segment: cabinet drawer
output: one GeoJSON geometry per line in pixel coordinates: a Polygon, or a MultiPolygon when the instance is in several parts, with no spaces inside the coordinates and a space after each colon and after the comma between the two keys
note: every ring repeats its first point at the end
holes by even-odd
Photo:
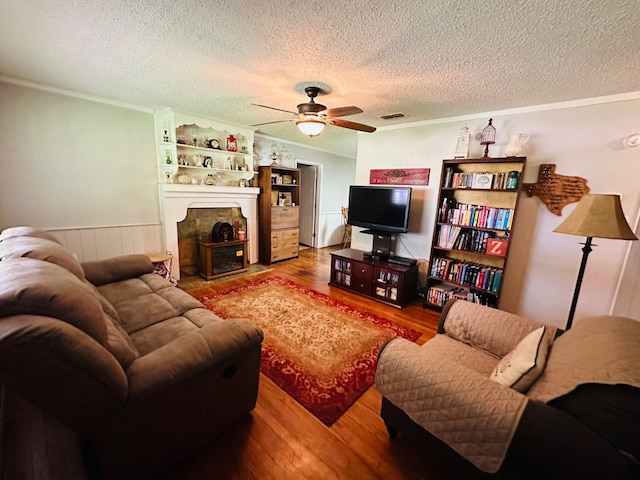
{"type": "Polygon", "coordinates": [[[298,246],[299,240],[299,229],[295,228],[296,229],[289,229],[274,231],[272,231],[271,236],[271,246],[272,250],[274,249],[283,248],[286,246],[298,246]]]}
{"type": "Polygon", "coordinates": [[[290,228],[299,227],[299,206],[277,206],[271,208],[271,225],[272,229],[290,228]]]}
{"type": "Polygon", "coordinates": [[[299,240],[299,228],[294,228],[292,229],[286,229],[274,231],[271,232],[271,260],[272,262],[298,256],[299,240]]]}
{"type": "Polygon", "coordinates": [[[276,249],[272,249],[271,254],[271,261],[273,262],[290,258],[297,257],[298,255],[298,247],[297,245],[294,247],[289,246],[282,248],[276,249]]]}
{"type": "Polygon", "coordinates": [[[373,269],[372,265],[358,262],[353,262],[353,277],[351,283],[351,288],[360,293],[367,295],[371,295],[371,288],[373,277],[373,269]]]}

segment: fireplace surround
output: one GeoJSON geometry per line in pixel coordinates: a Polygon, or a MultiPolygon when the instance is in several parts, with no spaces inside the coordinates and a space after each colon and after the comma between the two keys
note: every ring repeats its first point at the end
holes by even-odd
{"type": "Polygon", "coordinates": [[[228,208],[239,207],[243,216],[246,220],[246,233],[248,241],[249,259],[250,263],[258,263],[258,240],[257,197],[261,189],[250,187],[203,186],[199,185],[163,184],[160,188],[160,199],[162,210],[164,232],[165,248],[173,254],[172,271],[172,277],[180,279],[180,257],[179,252],[177,223],[186,218],[188,209],[207,208],[228,208]]]}

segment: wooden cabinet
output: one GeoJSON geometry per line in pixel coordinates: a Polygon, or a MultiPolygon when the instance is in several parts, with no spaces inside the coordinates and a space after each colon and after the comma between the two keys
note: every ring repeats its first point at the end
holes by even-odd
{"type": "Polygon", "coordinates": [[[522,177],[526,161],[525,157],[457,159],[443,161],[437,216],[434,226],[429,268],[423,306],[440,310],[449,298],[458,298],[499,308],[500,295],[505,276],[505,270],[516,217],[522,177]]]}
{"type": "Polygon", "coordinates": [[[365,252],[348,248],[331,253],[331,266],[330,285],[345,289],[390,305],[401,308],[409,303],[416,293],[418,265],[406,266],[385,261],[378,261],[364,258],[365,252]]]}
{"type": "Polygon", "coordinates": [[[271,166],[261,166],[259,170],[259,185],[260,189],[259,206],[259,230],[260,234],[259,249],[259,255],[260,263],[268,265],[274,262],[297,257],[299,252],[299,204],[300,194],[299,190],[300,174],[299,169],[271,166]]]}

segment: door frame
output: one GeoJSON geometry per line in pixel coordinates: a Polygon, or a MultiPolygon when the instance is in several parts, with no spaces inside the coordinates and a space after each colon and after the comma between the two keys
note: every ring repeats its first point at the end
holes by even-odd
{"type": "Polygon", "coordinates": [[[319,229],[320,209],[322,198],[323,176],[323,165],[322,163],[301,159],[296,159],[295,162],[296,168],[300,168],[301,165],[306,166],[315,166],[317,175],[316,180],[316,187],[314,203],[315,203],[314,218],[314,226],[313,226],[315,234],[313,237],[311,248],[318,248],[319,234],[319,229]]]}

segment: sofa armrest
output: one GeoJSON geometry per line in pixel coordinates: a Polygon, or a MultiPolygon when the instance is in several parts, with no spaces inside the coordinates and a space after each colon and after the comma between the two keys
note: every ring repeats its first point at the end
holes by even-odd
{"type": "Polygon", "coordinates": [[[127,372],[130,380],[130,399],[126,406],[106,424],[95,440],[96,449],[104,478],[151,478],[181,459],[194,452],[252,410],[256,405],[260,371],[262,332],[247,319],[230,319],[205,327],[198,332],[185,335],[132,362],[127,372]]]}
{"type": "Polygon", "coordinates": [[[448,301],[443,310],[438,329],[438,333],[444,333],[457,340],[484,351],[498,358],[502,358],[516,347],[519,342],[528,334],[540,326],[546,326],[545,336],[555,337],[557,333],[557,328],[537,322],[515,314],[463,300],[456,300],[448,301]]]}
{"type": "Polygon", "coordinates": [[[439,353],[430,351],[428,341],[423,347],[403,339],[396,339],[388,343],[380,354],[374,383],[382,395],[405,412],[409,417],[482,470],[495,473],[501,466],[528,400],[525,395],[492,381],[488,377],[444,357],[439,353]]]}
{"type": "Polygon", "coordinates": [[[0,334],[0,382],[51,415],[83,434],[95,432],[104,421],[125,405],[128,387],[125,373],[115,358],[103,346],[79,329],[65,322],[49,317],[34,315],[14,315],[2,318],[2,330],[0,334]]]}
{"type": "Polygon", "coordinates": [[[152,263],[147,255],[124,255],[102,260],[83,262],[81,265],[84,271],[86,279],[96,286],[132,278],[136,278],[144,274],[152,273],[154,268],[152,263]]]}
{"type": "Polygon", "coordinates": [[[127,370],[130,388],[129,397],[131,401],[153,394],[158,391],[172,386],[213,366],[219,365],[234,356],[255,348],[259,349],[263,339],[262,331],[247,319],[228,319],[223,322],[207,326],[197,331],[180,337],[158,349],[133,361],[127,370]]]}

